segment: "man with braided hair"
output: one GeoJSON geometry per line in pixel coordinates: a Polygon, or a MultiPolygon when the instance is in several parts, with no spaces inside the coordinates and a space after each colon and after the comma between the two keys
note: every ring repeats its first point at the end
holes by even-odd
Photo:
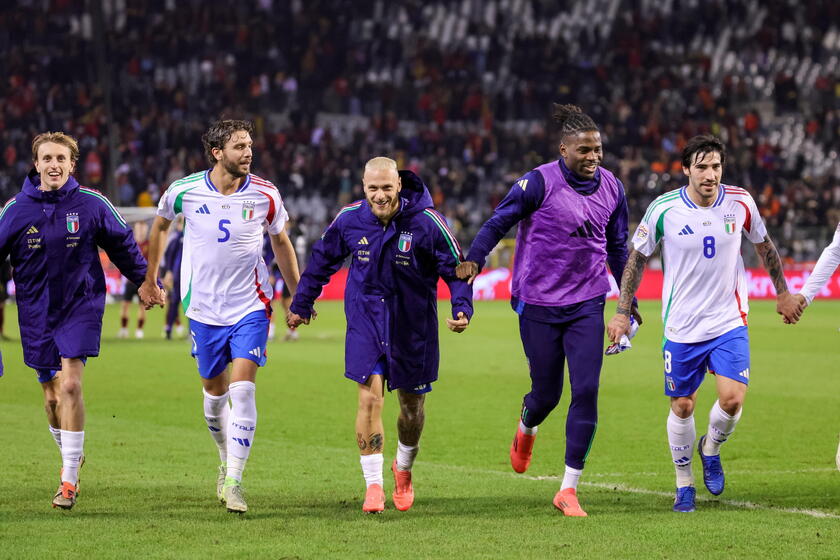
{"type": "MultiPolygon", "coordinates": [[[[517,430],[510,451],[511,465],[516,472],[522,473],[528,468],[538,427],[559,402],[562,391],[565,360],[569,365],[569,379],[572,393],[566,426],[565,474],[553,504],[567,516],[582,517],[587,515],[578,502],[576,488],[596,431],[598,390],[603,351],[605,297],[610,289],[606,264],[618,283],[627,258],[628,210],[622,183],[609,171],[599,166],[603,156],[599,129],[591,118],[575,105],[555,105],[553,119],[558,129],[560,159],[537,167],[518,179],[476,236],[466,261],[457,268],[458,277],[472,280],[484,264],[486,257],[512,226],[519,223],[513,272],[511,305],[519,316],[520,334],[530,370],[531,391],[525,395],[517,430]]],[[[634,305],[634,314],[640,324],[641,319],[634,305]]]]}

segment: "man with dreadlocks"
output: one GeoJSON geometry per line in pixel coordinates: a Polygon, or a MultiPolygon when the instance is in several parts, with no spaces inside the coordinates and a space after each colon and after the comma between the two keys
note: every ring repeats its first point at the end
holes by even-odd
{"type": "MultiPolygon", "coordinates": [[[[560,159],[537,167],[515,182],[510,191],[478,233],[465,262],[458,267],[458,277],[473,279],[484,264],[486,257],[512,226],[519,223],[514,261],[511,305],[519,316],[520,334],[530,370],[531,391],[525,395],[517,430],[510,451],[511,465],[516,472],[522,473],[528,468],[538,427],[558,403],[562,392],[564,364],[568,360],[571,400],[566,425],[565,476],[553,502],[566,516],[582,517],[587,515],[578,502],[576,488],[596,431],[598,390],[603,351],[605,295],[610,291],[607,263],[618,284],[627,259],[628,211],[622,183],[609,171],[599,166],[603,156],[599,129],[591,118],[575,105],[555,105],[553,119],[559,131],[560,159]]],[[[639,324],[641,319],[634,304],[633,312],[639,324]]]]}

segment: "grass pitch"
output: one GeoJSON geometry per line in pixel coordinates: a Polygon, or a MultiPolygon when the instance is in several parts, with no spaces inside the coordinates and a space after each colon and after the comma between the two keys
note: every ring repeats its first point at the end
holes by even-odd
{"type": "MultiPolygon", "coordinates": [[[[544,558],[840,558],[840,474],[833,465],[840,422],[838,361],[840,342],[840,302],[817,301],[798,326],[783,326],[768,302],[754,302],[751,317],[752,378],[743,417],[722,455],[727,477],[725,494],[715,499],[703,487],[699,461],[693,461],[699,500],[696,514],[671,513],[674,479],[665,431],[668,403],[663,391],[658,302],[642,302],[646,322],[629,353],[606,358],[602,376],[598,433],[578,492],[589,519],[566,519],[550,504],[562,476],[567,395],[541,428],[529,473],[517,476],[509,467],[508,451],[528,377],[514,313],[505,302],[479,302],[472,326],[459,336],[442,329],[440,379],[427,399],[427,422],[414,472],[416,503],[410,512],[397,512],[389,501],[393,483],[388,468],[396,450],[396,398],[386,395],[386,512],[377,516],[362,515],[363,484],[354,437],[356,386],[343,378],[344,322],[340,302],[321,303],[318,318],[295,343],[273,342],[257,381],[259,419],[254,448],[244,479],[250,511],[243,517],[228,514],[214,498],[217,453],[203,423],[200,386],[187,342],[161,339],[162,312],[151,311],[144,340],[116,340],[118,308],[109,305],[100,358],[90,360],[85,372],[86,452],[79,502],[70,513],[51,509],[50,500],[58,482],[59,454],[47,430],[40,389],[33,373],[22,365],[13,306],[7,310],[7,331],[16,339],[1,344],[7,373],[0,381],[0,446],[3,450],[3,487],[0,491],[0,558],[39,558],[68,553],[78,557],[231,558],[544,558]]],[[[697,412],[698,435],[705,431],[714,388],[708,380],[701,389],[697,412]]]]}

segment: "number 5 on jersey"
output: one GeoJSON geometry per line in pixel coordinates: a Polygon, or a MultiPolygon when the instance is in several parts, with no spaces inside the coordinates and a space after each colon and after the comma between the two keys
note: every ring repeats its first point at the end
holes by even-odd
{"type": "Polygon", "coordinates": [[[230,232],[225,226],[231,224],[231,221],[227,219],[220,220],[218,225],[219,229],[224,235],[216,240],[220,243],[227,242],[230,238],[230,232]]]}

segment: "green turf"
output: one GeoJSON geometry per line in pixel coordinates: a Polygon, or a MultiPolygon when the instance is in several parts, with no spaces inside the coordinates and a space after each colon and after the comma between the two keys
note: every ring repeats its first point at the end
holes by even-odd
{"type": "MultiPolygon", "coordinates": [[[[69,513],[48,506],[58,482],[59,454],[46,428],[41,391],[31,371],[23,367],[17,340],[2,343],[6,374],[0,381],[0,407],[3,486],[0,490],[0,558],[38,558],[68,554],[81,557],[248,558],[718,558],[840,558],[840,473],[833,467],[840,421],[838,361],[840,302],[817,301],[798,326],[782,326],[770,303],[754,302],[751,317],[752,377],[743,419],[722,453],[727,475],[726,491],[718,500],[701,488],[696,514],[672,514],[673,472],[664,429],[668,406],[662,388],[658,302],[642,304],[647,321],[630,352],[604,360],[598,432],[579,491],[588,519],[566,519],[550,505],[563,469],[564,424],[568,395],[542,427],[528,475],[515,475],[508,464],[508,449],[528,379],[514,314],[504,302],[479,303],[473,325],[461,336],[443,331],[441,379],[427,400],[427,423],[414,473],[417,501],[405,514],[390,507],[380,516],[361,514],[363,486],[354,439],[355,385],[343,378],[343,319],[340,303],[322,303],[317,321],[302,330],[298,343],[271,343],[268,366],[258,376],[259,426],[244,482],[251,511],[242,518],[227,513],[214,499],[216,451],[203,423],[200,386],[186,341],[167,342],[160,339],[161,310],[151,312],[145,340],[116,340],[116,307],[108,307],[101,358],[91,359],[85,372],[86,456],[79,504],[69,513]]],[[[394,456],[396,400],[386,396],[386,469],[394,456]]],[[[698,401],[698,433],[705,431],[707,409],[714,400],[712,383],[705,383],[698,401]]],[[[7,312],[7,329],[16,340],[15,322],[13,305],[7,312]]],[[[393,483],[386,470],[386,494],[393,483]]]]}

